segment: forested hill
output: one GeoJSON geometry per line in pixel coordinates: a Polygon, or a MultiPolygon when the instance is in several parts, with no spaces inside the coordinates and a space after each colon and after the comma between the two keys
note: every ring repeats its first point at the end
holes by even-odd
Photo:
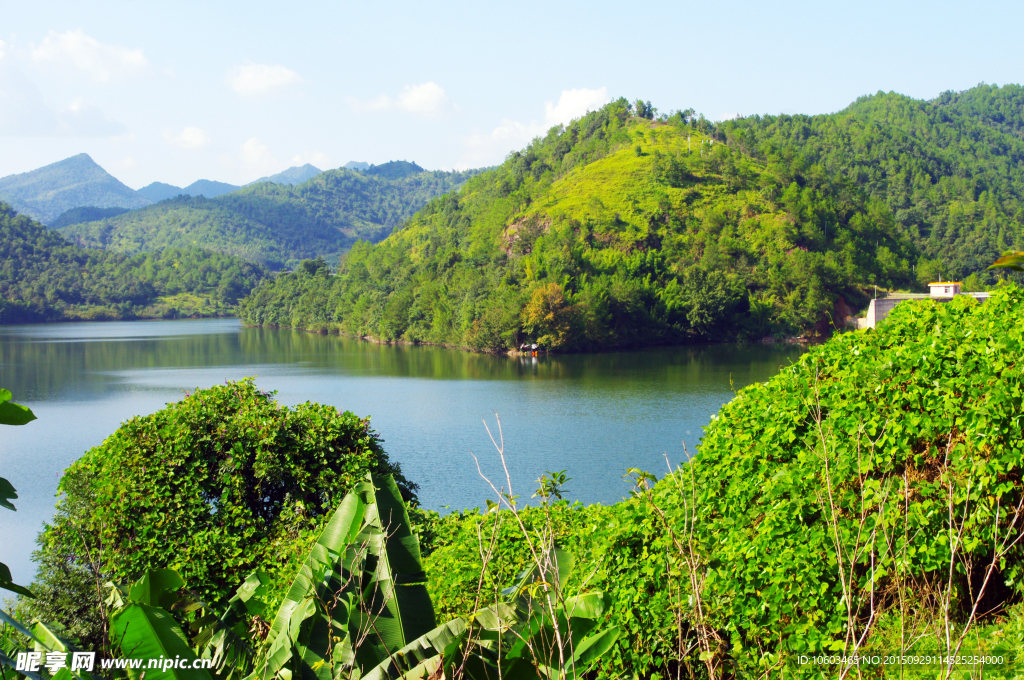
{"type": "Polygon", "coordinates": [[[69,243],[57,233],[0,203],[0,323],[86,319],[109,319],[222,315],[231,313],[238,299],[248,293],[257,282],[269,275],[262,267],[231,256],[195,248],[171,248],[155,253],[133,255],[84,249],[69,243]]]}
{"type": "Polygon", "coordinates": [[[715,139],[714,127],[688,112],[656,120],[650,103],[618,101],[563,128],[557,127],[494,170],[471,179],[460,192],[439,197],[381,244],[356,244],[335,277],[314,262],[259,287],[240,307],[246,323],[293,326],[393,339],[434,342],[497,351],[530,339],[555,349],[594,349],[696,340],[789,334],[813,328],[866,303],[864,285],[912,287],[918,252],[908,231],[892,218],[883,200],[865,195],[856,185],[823,173],[778,170],[715,139]]]}
{"type": "MultiPolygon", "coordinates": [[[[892,93],[863,97],[843,111],[831,115],[749,117],[719,124],[717,132],[729,145],[765,161],[774,176],[822,175],[847,177],[869,195],[885,202],[896,223],[907,227],[921,251],[925,276],[967,277],[983,270],[999,253],[1024,244],[1024,87],[984,85],[962,92],[947,92],[928,102],[892,93]]],[[[982,282],[992,280],[982,273],[982,282]]]]}
{"type": "Polygon", "coordinates": [[[433,197],[459,188],[475,171],[460,173],[422,171],[411,173],[402,161],[373,167],[379,171],[366,173],[342,169],[321,173],[297,186],[263,183],[212,199],[197,197],[177,197],[146,208],[107,219],[65,227],[61,231],[69,239],[83,246],[135,253],[165,247],[199,246],[238,256],[277,269],[291,267],[304,258],[323,256],[334,262],[357,240],[377,241],[425,205],[433,197]]]}

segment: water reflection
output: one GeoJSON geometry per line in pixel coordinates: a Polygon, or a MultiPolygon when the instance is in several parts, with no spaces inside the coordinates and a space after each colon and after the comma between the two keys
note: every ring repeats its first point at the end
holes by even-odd
{"type": "Polygon", "coordinates": [[[153,412],[193,388],[254,375],[263,389],[277,390],[280,401],[290,404],[311,400],[370,415],[390,454],[421,487],[420,496],[427,508],[481,506],[487,495],[469,452],[479,455],[486,474],[497,476],[500,470],[480,420],[501,413],[516,492],[528,498],[536,478],[546,470],[569,470],[571,498],[589,502],[615,502],[627,489],[621,478],[627,466],[643,467],[662,474],[665,454],[679,463],[684,439],[692,447],[711,414],[741,386],[765,379],[799,355],[799,348],[714,346],[665,348],[604,354],[518,358],[488,356],[421,346],[383,346],[348,338],[274,329],[243,329],[236,320],[183,320],[0,327],[0,384],[34,409],[41,420],[22,428],[5,428],[0,444],[0,474],[12,480],[21,492],[18,515],[0,515],[6,538],[13,535],[15,547],[4,547],[4,559],[23,581],[30,577],[29,551],[38,528],[51,515],[59,473],[82,452],[99,443],[129,416],[153,412]]]}

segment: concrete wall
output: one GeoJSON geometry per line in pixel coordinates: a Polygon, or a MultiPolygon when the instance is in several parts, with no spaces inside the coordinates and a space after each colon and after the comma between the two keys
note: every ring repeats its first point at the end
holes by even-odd
{"type": "MultiPolygon", "coordinates": [[[[929,295],[906,295],[899,296],[871,299],[866,318],[858,321],[858,328],[873,327],[885,319],[897,304],[911,300],[925,300],[930,299],[940,302],[949,302],[953,297],[943,298],[934,298],[929,295]]],[[[991,294],[983,291],[983,293],[961,293],[961,295],[970,295],[980,303],[985,301],[991,294]]]]}

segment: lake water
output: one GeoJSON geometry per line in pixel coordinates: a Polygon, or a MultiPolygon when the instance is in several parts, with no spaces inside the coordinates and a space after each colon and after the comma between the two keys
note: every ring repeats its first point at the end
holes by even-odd
{"type": "Polygon", "coordinates": [[[0,439],[0,473],[18,488],[17,513],[0,510],[0,559],[11,567],[16,582],[29,583],[34,572],[30,557],[38,530],[51,516],[61,471],[87,449],[98,445],[127,418],[156,411],[193,389],[249,376],[287,405],[313,400],[372,417],[372,425],[384,438],[386,451],[419,486],[422,505],[432,509],[480,507],[492,494],[478,473],[471,452],[479,458],[484,472],[497,481],[501,466],[482,422],[501,417],[514,493],[528,499],[544,471],[568,470],[568,499],[612,504],[629,492],[623,476],[629,466],[664,474],[667,456],[674,466],[685,459],[683,441],[692,453],[710,416],[742,386],[769,378],[803,351],[798,346],[690,346],[601,354],[522,358],[482,355],[422,346],[382,346],[354,339],[275,329],[246,329],[235,319],[56,324],[0,327],[0,385],[13,392],[15,401],[30,406],[39,419],[24,427],[4,427],[0,439]]]}

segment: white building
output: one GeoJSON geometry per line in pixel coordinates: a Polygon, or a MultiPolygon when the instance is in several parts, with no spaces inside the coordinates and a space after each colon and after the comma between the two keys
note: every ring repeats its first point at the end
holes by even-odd
{"type": "Polygon", "coordinates": [[[857,321],[858,328],[872,328],[885,319],[897,304],[910,300],[932,299],[941,302],[947,302],[959,295],[970,295],[981,303],[991,295],[987,292],[970,293],[962,292],[962,282],[940,282],[929,283],[929,294],[903,294],[884,297],[871,300],[866,317],[857,321]]]}

